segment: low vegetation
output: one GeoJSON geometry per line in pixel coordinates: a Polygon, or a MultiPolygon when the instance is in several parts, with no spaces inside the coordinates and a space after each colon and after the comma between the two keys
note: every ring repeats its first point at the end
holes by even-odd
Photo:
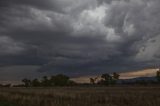
{"type": "Polygon", "coordinates": [[[2,103],[7,105],[0,105],[1,106],[160,106],[160,87],[130,87],[126,86],[128,87],[64,87],[44,88],[1,88],[0,91],[0,101],[6,101],[2,103]]]}

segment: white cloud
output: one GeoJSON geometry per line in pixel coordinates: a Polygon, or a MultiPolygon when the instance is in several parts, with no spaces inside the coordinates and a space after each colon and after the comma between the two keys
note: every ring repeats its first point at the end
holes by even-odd
{"type": "Polygon", "coordinates": [[[85,33],[87,32],[90,33],[88,32],[92,33],[97,32],[97,31],[101,33],[106,33],[106,29],[103,23],[103,20],[106,14],[105,15],[106,7],[104,6],[99,6],[101,7],[96,7],[96,8],[82,11],[78,18],[78,19],[75,20],[73,24],[73,27],[75,31],[75,33],[79,32],[79,33],[83,32],[85,33]]]}
{"type": "Polygon", "coordinates": [[[116,34],[114,29],[112,28],[108,28],[107,30],[107,34],[106,38],[108,42],[121,42],[122,39],[120,35],[116,34]]]}

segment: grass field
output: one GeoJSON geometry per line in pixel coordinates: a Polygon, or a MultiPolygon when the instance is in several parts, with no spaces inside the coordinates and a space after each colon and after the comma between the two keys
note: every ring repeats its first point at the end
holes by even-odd
{"type": "Polygon", "coordinates": [[[0,106],[160,106],[160,87],[57,87],[55,88],[0,88],[0,106]]]}

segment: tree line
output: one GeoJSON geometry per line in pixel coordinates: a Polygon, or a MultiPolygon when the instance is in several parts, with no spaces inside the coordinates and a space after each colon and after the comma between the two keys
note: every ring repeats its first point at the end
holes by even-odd
{"type": "Polygon", "coordinates": [[[95,78],[90,78],[90,84],[80,84],[73,81],[69,79],[71,78],[65,75],[61,74],[60,74],[53,76],[49,77],[45,76],[40,79],[40,80],[36,78],[36,79],[31,80],[26,78],[22,79],[22,82],[23,84],[15,86],[16,87],[47,87],[62,86],[68,86],[83,85],[96,85],[94,84],[103,85],[111,85],[116,84],[119,79],[119,76],[121,76],[117,73],[113,73],[113,75],[107,74],[102,74],[101,76],[101,80],[97,82],[96,83],[97,77],[95,78]]]}
{"type": "Polygon", "coordinates": [[[77,84],[73,81],[71,80],[70,79],[68,76],[61,74],[59,74],[54,76],[49,77],[45,76],[40,79],[42,80],[37,79],[37,78],[32,80],[25,78],[26,79],[22,79],[23,85],[21,86],[30,87],[46,87],[61,86],[69,86],[77,84]]]}
{"type": "MultiPolygon", "coordinates": [[[[74,82],[75,81],[70,80],[70,77],[62,74],[60,74],[48,77],[49,76],[44,76],[41,78],[40,79],[36,78],[32,80],[26,78],[22,79],[22,84],[18,85],[14,85],[13,87],[46,87],[63,86],[69,86],[86,85],[104,85],[106,86],[120,84],[142,84],[140,85],[149,84],[160,84],[160,69],[158,72],[157,70],[156,77],[155,76],[156,80],[157,81],[144,81],[144,80],[132,82],[124,82],[118,83],[120,76],[119,74],[115,72],[111,74],[106,73],[101,75],[99,80],[98,77],[92,78],[88,78],[90,79],[90,83],[86,84],[82,84],[74,82]]],[[[0,87],[11,87],[11,84],[6,84],[4,85],[0,84],[0,87]]]]}

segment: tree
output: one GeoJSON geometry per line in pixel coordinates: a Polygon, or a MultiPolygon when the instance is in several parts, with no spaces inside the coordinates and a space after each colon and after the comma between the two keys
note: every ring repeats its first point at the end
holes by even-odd
{"type": "Polygon", "coordinates": [[[25,78],[25,79],[22,80],[22,82],[23,82],[25,87],[30,87],[31,85],[31,80],[25,78]]]}
{"type": "Polygon", "coordinates": [[[156,76],[159,83],[160,81],[160,70],[158,70],[156,76]]]}
{"type": "Polygon", "coordinates": [[[112,84],[116,84],[117,83],[117,79],[118,81],[120,76],[118,73],[114,72],[112,76],[113,80],[112,78],[112,84]]]}
{"type": "Polygon", "coordinates": [[[109,74],[105,73],[107,74],[102,74],[101,78],[105,80],[106,81],[108,81],[112,79],[112,78],[109,74]]]}
{"type": "Polygon", "coordinates": [[[52,84],[53,82],[55,86],[65,86],[69,84],[69,77],[65,75],[61,74],[59,74],[55,76],[52,78],[52,84]]]}
{"type": "Polygon", "coordinates": [[[99,78],[97,77],[93,78],[90,78],[90,83],[92,84],[96,84],[96,80],[99,78]]]}
{"type": "Polygon", "coordinates": [[[113,74],[113,78],[116,80],[118,80],[120,76],[118,73],[114,72],[113,74]]]}
{"type": "Polygon", "coordinates": [[[55,86],[55,76],[51,76],[50,80],[50,84],[51,86],[55,86]]]}
{"type": "Polygon", "coordinates": [[[41,82],[42,86],[47,87],[51,86],[50,80],[49,80],[47,76],[43,76],[42,81],[41,82]]]}
{"type": "Polygon", "coordinates": [[[92,78],[90,78],[90,82],[91,84],[95,84],[95,80],[92,78]]]}
{"type": "Polygon", "coordinates": [[[38,79],[34,79],[32,82],[32,86],[35,87],[39,87],[41,84],[39,80],[38,79]]]}
{"type": "Polygon", "coordinates": [[[112,76],[110,76],[110,75],[106,73],[107,74],[102,74],[101,78],[103,79],[101,80],[103,84],[104,83],[106,85],[110,85],[112,82],[112,76]]]}
{"type": "Polygon", "coordinates": [[[69,80],[70,78],[68,76],[61,74],[57,74],[59,75],[51,76],[50,81],[51,86],[66,86],[71,85],[75,85],[77,84],[73,81],[69,80]]]}
{"type": "Polygon", "coordinates": [[[117,80],[118,80],[120,75],[114,72],[112,75],[108,74],[109,73],[103,74],[101,75],[101,79],[98,83],[98,84],[107,85],[111,85],[116,84],[117,80]]]}

